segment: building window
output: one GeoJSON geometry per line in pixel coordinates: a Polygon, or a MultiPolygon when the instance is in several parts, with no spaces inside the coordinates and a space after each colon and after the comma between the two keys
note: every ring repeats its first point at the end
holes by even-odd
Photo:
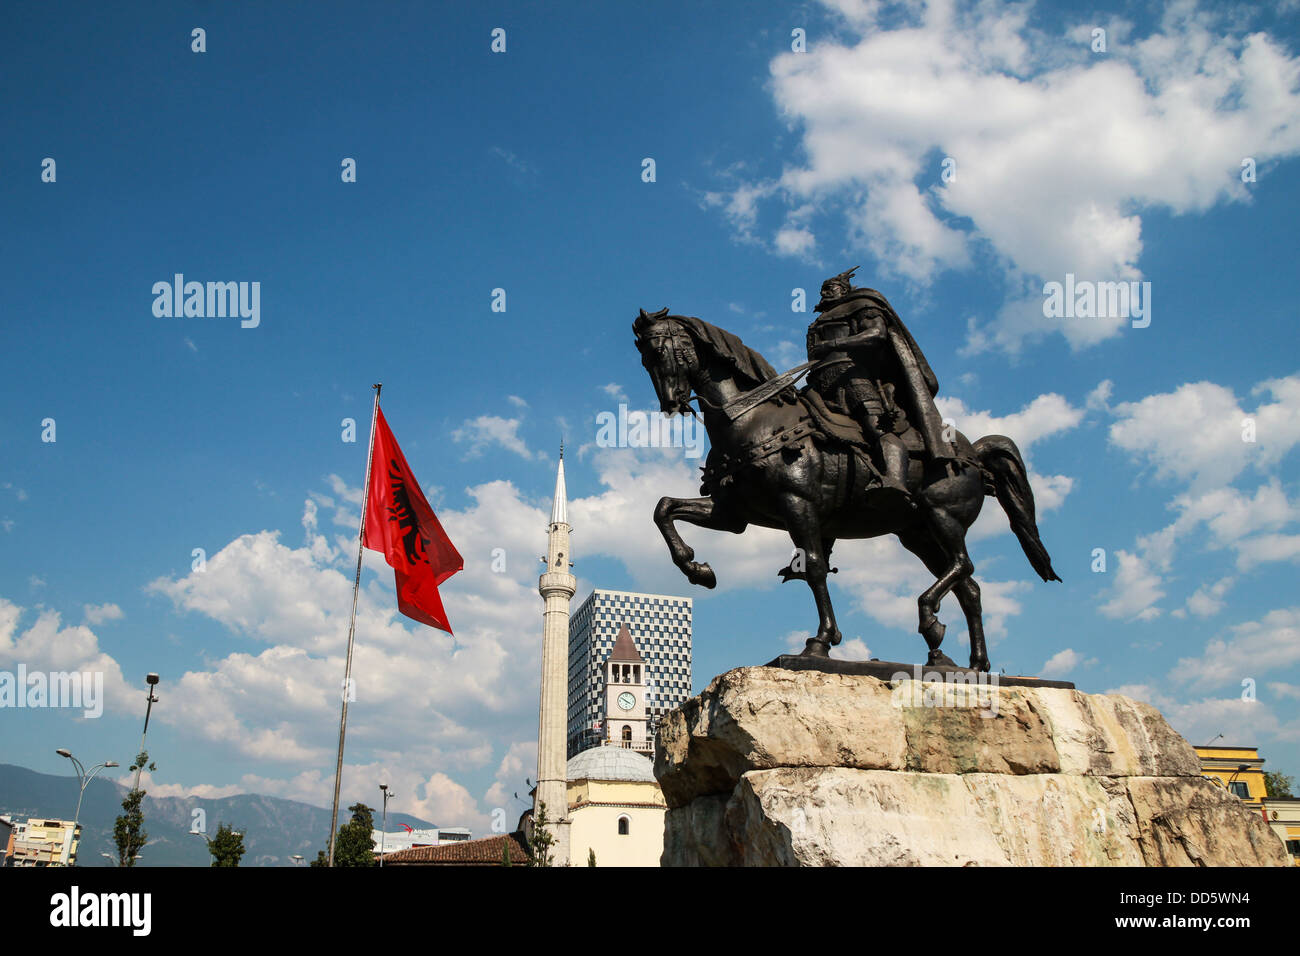
{"type": "Polygon", "coordinates": [[[622,729],[622,740],[626,743],[630,743],[632,739],[632,731],[630,725],[624,725],[622,729]]]}
{"type": "Polygon", "coordinates": [[[625,815],[619,817],[618,822],[618,835],[629,835],[630,831],[630,818],[625,815]]]}
{"type": "Polygon", "coordinates": [[[1230,785],[1231,792],[1235,795],[1244,800],[1250,799],[1247,783],[1242,781],[1232,781],[1230,785]]]}

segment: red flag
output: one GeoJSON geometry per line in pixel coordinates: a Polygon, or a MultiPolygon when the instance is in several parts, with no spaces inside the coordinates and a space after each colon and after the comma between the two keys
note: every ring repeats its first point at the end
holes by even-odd
{"type": "Polygon", "coordinates": [[[455,573],[463,569],[463,559],[446,534],[425,497],[388,426],[381,410],[377,410],[370,481],[366,503],[364,546],[384,554],[389,565],[394,569],[399,610],[412,619],[451,633],[451,629],[437,587],[455,573]]]}

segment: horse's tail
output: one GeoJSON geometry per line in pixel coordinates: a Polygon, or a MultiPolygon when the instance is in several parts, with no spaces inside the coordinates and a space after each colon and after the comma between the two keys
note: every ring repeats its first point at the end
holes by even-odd
{"type": "Polygon", "coordinates": [[[973,446],[979,462],[987,477],[991,478],[992,490],[1008,517],[1010,525],[1031,565],[1044,581],[1061,580],[1054,571],[1049,554],[1040,539],[1036,521],[1035,503],[1026,468],[1018,448],[1011,439],[1000,435],[990,435],[979,439],[973,446]]]}

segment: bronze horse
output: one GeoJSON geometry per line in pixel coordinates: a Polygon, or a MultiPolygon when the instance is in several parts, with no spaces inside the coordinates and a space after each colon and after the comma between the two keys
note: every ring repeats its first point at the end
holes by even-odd
{"type": "Polygon", "coordinates": [[[918,597],[919,631],[929,647],[929,665],[954,665],[940,649],[945,627],[937,618],[940,601],[954,591],[967,621],[971,648],[970,668],[986,672],[990,666],[983,630],[980,593],[964,538],[979,514],[986,495],[998,498],[1031,565],[1044,581],[1059,580],[1038,534],[1033,495],[1021,455],[1011,439],[993,434],[972,443],[958,431],[952,437],[960,462],[925,466],[918,456],[919,439],[910,435],[911,458],[907,483],[913,504],[900,503],[896,493],[882,487],[870,460],[847,443],[830,438],[793,387],[787,387],[738,415],[726,406],[777,375],[763,357],[726,331],[694,317],[671,315],[665,310],[648,314],[642,309],[633,326],[638,347],[664,414],[694,414],[689,402],[698,398],[710,445],[700,498],[661,498],[653,515],[676,565],[693,584],[713,588],[717,581],[708,563],[698,563],[673,524],[679,519],[707,528],[739,534],[750,524],[787,531],[797,551],[782,578],[806,580],[815,598],[820,626],[802,654],[823,657],[841,640],[827,586],[830,552],[836,540],[894,535],[933,572],[937,581],[918,597]]]}

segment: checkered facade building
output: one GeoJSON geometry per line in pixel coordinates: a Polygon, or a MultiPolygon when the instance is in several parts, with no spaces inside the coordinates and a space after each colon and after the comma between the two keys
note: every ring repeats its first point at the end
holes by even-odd
{"type": "Polygon", "coordinates": [[[691,694],[692,630],[693,601],[684,597],[595,589],[570,618],[568,706],[568,758],[600,743],[605,715],[604,668],[621,625],[625,623],[646,665],[648,731],[652,736],[661,716],[681,705],[691,694]]]}

